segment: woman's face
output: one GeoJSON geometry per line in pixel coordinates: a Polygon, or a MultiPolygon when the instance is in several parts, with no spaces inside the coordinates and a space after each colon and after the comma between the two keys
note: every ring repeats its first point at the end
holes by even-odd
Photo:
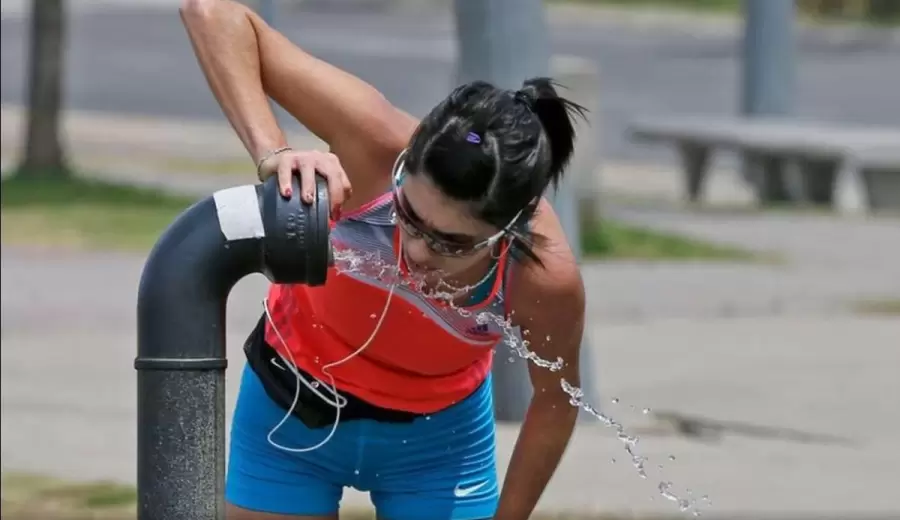
{"type": "Polygon", "coordinates": [[[394,198],[397,223],[403,238],[403,252],[412,272],[422,274],[431,273],[449,275],[459,273],[484,260],[490,253],[496,240],[488,241],[492,238],[499,238],[498,229],[473,217],[465,204],[449,198],[442,193],[426,175],[405,175],[395,182],[394,198]]]}

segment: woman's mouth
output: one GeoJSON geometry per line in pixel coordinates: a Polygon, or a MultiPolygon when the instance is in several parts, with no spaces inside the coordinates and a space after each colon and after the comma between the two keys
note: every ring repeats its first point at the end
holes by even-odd
{"type": "Polygon", "coordinates": [[[410,268],[414,271],[422,273],[429,273],[435,270],[434,268],[414,262],[409,261],[408,264],[410,268]]]}

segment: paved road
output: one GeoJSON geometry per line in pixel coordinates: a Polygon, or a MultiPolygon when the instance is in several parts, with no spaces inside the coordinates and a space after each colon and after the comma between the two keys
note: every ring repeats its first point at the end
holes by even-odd
{"type": "MultiPolygon", "coordinates": [[[[625,123],[638,113],[732,113],[737,106],[738,48],[735,32],[720,24],[682,22],[659,25],[624,23],[617,18],[589,17],[590,23],[559,21],[553,25],[554,51],[582,56],[595,61],[602,68],[601,98],[599,148],[613,159],[669,160],[668,151],[632,145],[623,139],[625,123]]],[[[134,7],[120,10],[109,7],[100,11],[77,9],[72,18],[67,79],[67,104],[74,108],[202,118],[221,118],[200,73],[174,8],[134,7]]],[[[421,116],[445,93],[453,82],[454,35],[448,15],[419,10],[402,13],[335,13],[283,9],[279,25],[291,39],[324,58],[371,81],[403,108],[421,116]]],[[[867,32],[834,35],[823,31],[803,30],[799,52],[797,114],[806,117],[871,124],[896,124],[900,119],[900,40],[895,33],[867,32]]],[[[23,103],[27,26],[21,18],[8,16],[2,20],[2,73],[0,97],[4,103],[23,103]]]]}

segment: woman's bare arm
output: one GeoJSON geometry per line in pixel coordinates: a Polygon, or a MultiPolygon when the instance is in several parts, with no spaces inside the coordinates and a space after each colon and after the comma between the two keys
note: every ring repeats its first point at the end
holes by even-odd
{"type": "Polygon", "coordinates": [[[340,160],[353,186],[354,195],[367,198],[384,188],[393,159],[406,145],[417,122],[413,117],[396,108],[376,89],[364,81],[306,53],[270,27],[248,7],[230,0],[184,0],[181,15],[201,67],[223,111],[255,161],[270,151],[287,144],[268,103],[269,96],[282,106],[306,127],[327,143],[340,160]]]}
{"type": "Polygon", "coordinates": [[[526,264],[515,270],[507,292],[513,314],[512,321],[522,329],[530,343],[528,349],[540,357],[553,363],[561,357],[564,362],[561,370],[554,371],[529,363],[528,367],[534,393],[511,457],[495,520],[515,520],[529,518],[563,456],[575,427],[578,409],[570,404],[570,397],[562,388],[562,380],[576,387],[580,385],[580,349],[585,326],[585,296],[583,280],[560,223],[548,200],[542,199],[531,225],[534,231],[545,238],[535,250],[544,265],[526,264]]]}

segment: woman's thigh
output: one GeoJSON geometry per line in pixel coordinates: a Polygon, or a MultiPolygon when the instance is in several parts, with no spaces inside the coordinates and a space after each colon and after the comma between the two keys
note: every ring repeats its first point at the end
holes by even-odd
{"type": "Polygon", "coordinates": [[[495,428],[489,381],[486,381],[472,396],[448,409],[408,424],[388,424],[365,421],[360,424],[364,446],[361,464],[360,487],[370,492],[380,520],[411,520],[425,518],[432,520],[474,520],[494,517],[499,495],[495,454],[495,428]]]}
{"type": "Polygon", "coordinates": [[[256,374],[247,366],[243,374],[232,423],[225,496],[229,506],[229,520],[264,520],[290,518],[330,519],[336,516],[344,487],[352,484],[359,451],[360,438],[353,423],[340,424],[329,441],[316,450],[303,452],[297,451],[320,444],[329,434],[332,428],[310,429],[292,415],[269,439],[270,432],[282,421],[286,412],[269,398],[256,374]]]}

